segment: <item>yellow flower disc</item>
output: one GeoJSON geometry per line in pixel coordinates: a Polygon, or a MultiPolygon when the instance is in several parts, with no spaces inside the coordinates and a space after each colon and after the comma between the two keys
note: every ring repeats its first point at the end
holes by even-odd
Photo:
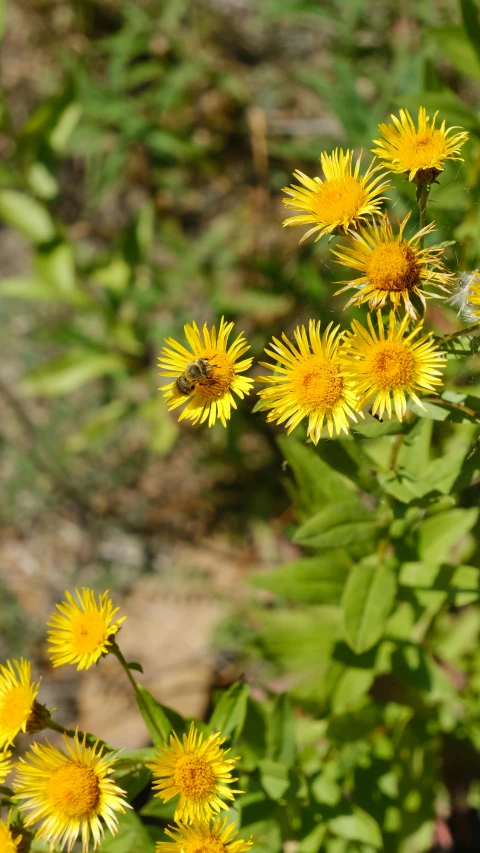
{"type": "Polygon", "coordinates": [[[265,350],[272,360],[273,364],[260,362],[272,372],[272,376],[261,376],[256,380],[270,386],[259,391],[259,397],[266,403],[265,408],[270,410],[266,421],[284,424],[289,434],[304,418],[308,418],[307,434],[316,445],[319,441],[325,422],[330,436],[348,431],[349,426],[348,417],[356,422],[357,396],[352,378],[341,357],[340,338],[337,333],[339,328],[330,323],[321,337],[320,322],[310,320],[308,336],[305,327],[298,327],[294,333],[296,347],[284,333],[281,341],[274,338],[270,349],[265,350]]]}
{"type": "Polygon", "coordinates": [[[416,127],[408,111],[400,110],[400,118],[392,115],[393,124],[382,124],[378,127],[382,138],[374,141],[378,147],[371,150],[382,160],[382,165],[394,172],[407,173],[410,181],[421,183],[430,184],[443,169],[445,160],[461,160],[460,149],[468,138],[468,132],[453,133],[461,128],[453,127],[447,128],[444,120],[440,128],[435,126],[437,112],[432,120],[427,116],[425,107],[420,107],[418,114],[418,126],[416,127]]]}
{"type": "Polygon", "coordinates": [[[349,290],[355,290],[345,307],[367,303],[371,311],[389,305],[395,311],[402,305],[414,320],[418,314],[411,297],[417,296],[425,309],[427,297],[438,295],[424,290],[424,286],[432,286],[448,293],[454,277],[448,272],[442,260],[444,249],[440,246],[421,248],[422,238],[436,228],[433,222],[416,233],[408,241],[404,236],[404,231],[410,217],[409,213],[400,224],[396,235],[386,215],[379,224],[375,223],[350,236],[348,246],[340,246],[332,251],[339,264],[359,271],[361,275],[346,282],[346,287],[341,288],[336,295],[349,290]]]}
{"type": "Polygon", "coordinates": [[[124,813],[128,803],[122,798],[124,793],[110,777],[117,759],[113,753],[105,753],[98,743],[91,747],[86,746],[85,736],[81,741],[76,734],[72,741],[64,736],[66,755],[49,744],[34,743],[24,759],[20,758],[13,786],[27,828],[40,821],[35,838],[50,844],[52,849],[58,845],[62,851],[66,845],[68,851],[72,850],[77,838],[81,835],[83,851],[87,851],[92,837],[94,849],[98,846],[104,834],[104,823],[113,835],[119,826],[116,812],[124,813]]]}
{"type": "Polygon", "coordinates": [[[49,651],[52,662],[55,667],[65,664],[76,664],[78,670],[87,669],[99,660],[100,656],[107,654],[112,643],[112,639],[126,617],[113,620],[118,611],[113,605],[107,591],[100,595],[97,603],[94,592],[87,588],[76,590],[77,602],[69,592],[65,593],[66,601],[56,605],[58,613],[53,613],[49,622],[48,640],[51,644],[49,651]]]}
{"type": "Polygon", "coordinates": [[[207,421],[210,428],[218,418],[224,427],[231,416],[231,408],[237,408],[233,393],[242,398],[251,391],[253,380],[239,375],[251,366],[253,359],[249,358],[237,361],[250,347],[241,333],[229,347],[228,339],[234,327],[234,323],[226,323],[223,317],[217,334],[215,326],[210,331],[205,323],[201,334],[196,324],[185,325],[184,330],[190,350],[171,338],[166,339],[159,361],[160,376],[172,377],[176,379],[160,388],[170,411],[185,403],[178,420],[189,419],[195,424],[207,421]],[[179,392],[176,381],[183,375],[189,365],[199,359],[206,360],[209,368],[207,374],[202,380],[195,383],[189,394],[184,395],[179,392]]]}
{"type": "Polygon", "coordinates": [[[377,312],[378,334],[374,329],[370,314],[368,318],[368,331],[357,321],[352,321],[352,332],[347,338],[345,351],[350,370],[356,381],[362,406],[374,397],[371,413],[382,418],[386,409],[389,419],[392,414],[392,396],[396,415],[401,421],[406,411],[406,395],[410,396],[420,407],[425,408],[415,391],[435,391],[435,386],[442,385],[441,372],[445,365],[445,354],[440,352],[430,333],[414,341],[422,328],[423,322],[418,323],[414,329],[406,336],[406,331],[409,319],[407,314],[397,326],[394,313],[390,312],[390,323],[387,335],[385,333],[381,313],[377,312]]]}
{"type": "Polygon", "coordinates": [[[227,818],[219,818],[212,821],[207,821],[191,826],[181,823],[175,827],[169,827],[164,831],[174,840],[170,842],[157,842],[156,853],[244,853],[253,846],[253,840],[245,841],[236,838],[238,834],[235,830],[235,824],[231,823],[227,827],[227,818]]]}
{"type": "Polygon", "coordinates": [[[236,780],[231,777],[236,759],[226,758],[229,750],[220,749],[225,740],[218,734],[213,734],[204,739],[203,734],[197,731],[192,723],[188,735],[183,735],[183,743],[179,740],[176,734],[171,735],[169,744],[165,744],[149,767],[153,771],[155,796],[159,797],[165,802],[178,795],[179,798],[175,812],[175,820],[186,822],[209,820],[212,814],[225,808],[225,799],[233,801],[235,791],[231,790],[228,785],[236,780]]]}
{"type": "Polygon", "coordinates": [[[0,665],[0,749],[9,746],[20,732],[26,732],[29,720],[33,712],[35,700],[39,689],[39,683],[31,682],[31,664],[24,659],[19,660],[7,661],[5,666],[0,665]]]}
{"type": "Polygon", "coordinates": [[[326,233],[348,233],[368,217],[378,215],[384,197],[380,194],[389,186],[384,174],[377,174],[380,167],[372,162],[363,177],[360,173],[360,156],[353,166],[353,151],[337,149],[330,155],[323,153],[320,158],[325,180],[318,177],[312,178],[297,170],[294,175],[302,186],[293,185],[283,189],[289,196],[282,200],[287,208],[302,211],[284,221],[284,226],[313,223],[314,227],[307,231],[302,238],[301,242],[314,233],[318,232],[316,240],[326,233]]]}

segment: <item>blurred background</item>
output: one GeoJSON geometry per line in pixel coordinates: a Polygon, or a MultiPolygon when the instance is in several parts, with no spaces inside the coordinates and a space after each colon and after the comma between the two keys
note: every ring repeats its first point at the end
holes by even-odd
{"type": "MultiPolygon", "coordinates": [[[[262,413],[251,414],[254,396],[240,405],[228,427],[196,428],[167,413],[160,394],[156,363],[165,335],[182,340],[184,322],[217,322],[223,314],[245,332],[256,358],[271,337],[313,317],[348,321],[333,283],[346,274],[331,263],[327,241],[299,246],[300,229],[282,229],[282,191],[295,168],[317,175],[319,152],[341,146],[364,150],[365,168],[378,123],[403,106],[415,113],[420,105],[471,132],[464,163],[451,163],[432,193],[429,211],[439,226],[433,240],[461,240],[446,251],[451,269],[472,269],[479,263],[480,59],[464,28],[476,28],[472,4],[448,0],[164,0],[15,0],[2,7],[2,88],[0,114],[0,657],[28,655],[39,673],[48,671],[44,623],[65,590],[84,585],[109,590],[127,619],[119,640],[127,657],[143,661],[145,682],[160,701],[186,714],[205,715],[214,689],[244,677],[258,694],[273,678],[251,641],[255,627],[248,576],[294,558],[298,552],[287,536],[291,515],[275,428],[266,426],[262,413]]],[[[130,748],[144,744],[147,736],[115,659],[81,676],[64,667],[45,678],[42,700],[60,709],[58,718],[130,748]]],[[[402,217],[412,204],[414,187],[397,178],[389,202],[394,217],[402,217]]],[[[429,320],[440,333],[456,329],[455,313],[439,303],[429,309],[429,320]]]]}

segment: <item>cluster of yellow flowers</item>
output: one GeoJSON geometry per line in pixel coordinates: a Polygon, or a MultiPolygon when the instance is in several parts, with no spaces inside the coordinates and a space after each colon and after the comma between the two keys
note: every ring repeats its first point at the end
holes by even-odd
{"type": "MultiPolygon", "coordinates": [[[[88,851],[91,839],[95,850],[100,843],[106,827],[114,835],[118,829],[118,814],[131,807],[125,798],[125,793],[112,778],[119,760],[119,754],[93,736],[67,729],[54,720],[50,711],[36,701],[41,684],[32,682],[31,663],[14,660],[0,666],[0,785],[15,771],[11,789],[4,788],[11,805],[6,820],[0,820],[0,853],[28,853],[32,837],[30,827],[37,825],[35,839],[48,844],[52,852],[57,846],[70,852],[80,837],[83,851],[88,851]],[[12,748],[20,733],[34,734],[47,729],[62,733],[65,747],[62,751],[48,742],[34,742],[23,757],[13,761],[12,748]]],[[[170,743],[157,744],[158,752],[148,766],[153,774],[155,795],[166,802],[178,796],[174,819],[178,823],[166,830],[172,842],[157,842],[157,853],[245,853],[254,842],[238,840],[234,823],[227,824],[227,818],[218,816],[238,791],[230,790],[235,759],[227,757],[229,750],[221,749],[225,739],[217,732],[206,737],[192,725],[181,742],[175,733],[170,736],[170,743]]],[[[114,654],[127,672],[130,682],[135,686],[130,670],[116,642],[116,635],[125,617],[115,618],[118,613],[106,591],[96,599],[92,589],[75,590],[76,600],[69,592],[48,623],[49,654],[53,666],[76,665],[78,670],[86,670],[110,652],[114,654]]]]}
{"type": "MultiPolygon", "coordinates": [[[[408,396],[422,407],[417,392],[432,392],[440,384],[446,356],[439,348],[432,334],[421,335],[424,320],[419,318],[419,307],[425,309],[427,296],[439,295],[423,290],[427,285],[449,293],[455,279],[442,262],[443,246],[423,247],[423,238],[436,227],[433,222],[425,226],[425,210],[430,184],[439,176],[447,159],[457,160],[469,134],[456,128],[440,127],[420,108],[416,127],[408,111],[400,110],[400,119],[392,115],[393,125],[379,125],[380,137],[372,151],[382,162],[372,161],[364,174],[360,174],[361,156],[354,163],[352,151],[339,149],[320,157],[324,178],[311,178],[298,170],[294,175],[300,184],[286,188],[285,207],[299,211],[285,221],[283,225],[311,224],[302,241],[312,234],[344,236],[348,244],[331,249],[335,262],[360,272],[358,277],[346,280],[338,293],[354,289],[346,306],[368,304],[367,327],[355,320],[348,331],[330,323],[322,334],[319,320],[296,328],[293,342],[283,333],[281,341],[274,338],[266,352],[274,363],[259,362],[272,373],[256,379],[267,387],[258,392],[264,409],[269,410],[267,420],[283,424],[290,433],[304,418],[308,418],[307,434],[316,445],[326,424],[330,436],[348,431],[349,419],[355,421],[369,402],[372,415],[404,418],[408,396]],[[386,213],[382,213],[383,192],[389,188],[388,173],[381,168],[404,174],[417,185],[421,227],[409,240],[403,236],[410,214],[394,230],[386,213]],[[389,310],[387,330],[380,311],[385,307],[389,310]],[[376,312],[376,327],[369,312],[376,312]]],[[[179,418],[212,425],[219,419],[224,426],[236,405],[233,393],[241,398],[253,388],[253,380],[241,375],[251,366],[253,358],[238,360],[250,347],[241,333],[229,348],[228,339],[234,325],[222,319],[218,333],[205,325],[202,334],[195,323],[184,326],[189,349],[169,337],[159,359],[160,375],[174,379],[162,388],[169,410],[185,404],[179,418]]],[[[461,287],[462,313],[470,320],[480,319],[480,277],[471,274],[461,287]]]]}

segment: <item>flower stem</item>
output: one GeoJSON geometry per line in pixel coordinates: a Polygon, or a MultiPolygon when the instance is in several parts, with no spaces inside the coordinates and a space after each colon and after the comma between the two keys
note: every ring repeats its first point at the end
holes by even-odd
{"type": "Polygon", "coordinates": [[[67,735],[67,737],[72,738],[77,737],[82,740],[85,738],[86,742],[90,745],[94,745],[98,743],[110,750],[111,748],[98,738],[91,734],[83,732],[77,729],[75,730],[67,728],[59,724],[50,718],[45,724],[45,728],[67,735]]]}
{"type": "Polygon", "coordinates": [[[151,735],[153,730],[158,735],[156,739],[158,743],[163,743],[164,739],[164,735],[159,728],[155,719],[147,703],[143,694],[140,689],[138,684],[133,676],[130,668],[117,643],[114,641],[109,651],[116,656],[120,664],[124,670],[133,689],[137,704],[144,718],[145,722],[149,721],[148,727],[151,735]]]}
{"type": "Polygon", "coordinates": [[[475,337],[480,336],[480,323],[471,326],[463,329],[442,337],[437,340],[440,344],[448,342],[451,340],[464,336],[471,337],[475,337]]]}
{"type": "MultiPolygon", "coordinates": [[[[417,188],[417,194],[416,196],[419,207],[420,231],[426,226],[426,219],[427,203],[430,190],[430,184],[420,184],[417,188]]],[[[420,248],[423,248],[423,236],[420,241],[420,248]]]]}

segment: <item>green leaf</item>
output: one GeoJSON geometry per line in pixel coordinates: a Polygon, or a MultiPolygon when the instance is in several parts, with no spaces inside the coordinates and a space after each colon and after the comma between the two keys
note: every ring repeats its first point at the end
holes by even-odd
{"type": "Polygon", "coordinates": [[[56,230],[52,220],[46,208],[34,199],[18,191],[17,190],[0,190],[0,219],[21,232],[34,244],[40,244],[49,242],[55,238],[56,230]]]}
{"type": "Polygon", "coordinates": [[[128,669],[135,671],[137,671],[143,674],[143,670],[142,665],[138,662],[134,661],[127,663],[128,669]]]}
{"type": "Polygon", "coordinates": [[[280,449],[291,468],[295,477],[299,492],[299,502],[302,509],[308,515],[332,501],[347,501],[353,497],[355,490],[352,483],[327,465],[316,451],[302,444],[292,437],[283,437],[278,440],[280,449]]]}
{"type": "Polygon", "coordinates": [[[231,737],[235,740],[239,737],[242,731],[246,716],[247,708],[247,702],[249,695],[249,685],[242,683],[234,683],[223,693],[214,710],[209,722],[210,728],[215,731],[220,731],[223,735],[231,737]]]}
{"type": "Polygon", "coordinates": [[[267,757],[285,766],[290,767],[294,764],[296,752],[295,737],[296,723],[296,719],[292,704],[287,694],[282,694],[277,697],[273,708],[268,716],[267,741],[267,757]]]}
{"type": "Polygon", "coordinates": [[[86,383],[99,377],[123,372],[125,368],[124,360],[118,355],[106,353],[93,353],[89,350],[74,350],[30,373],[24,383],[25,392],[32,394],[40,394],[52,396],[71,393],[86,383]]]}
{"type": "Polygon", "coordinates": [[[38,251],[36,258],[36,267],[37,275],[42,279],[53,285],[59,294],[65,293],[67,294],[75,289],[76,285],[76,281],[74,255],[72,246],[67,243],[60,243],[48,252],[44,251],[38,251]]]}
{"type": "Polygon", "coordinates": [[[262,589],[266,589],[277,595],[296,602],[318,604],[336,604],[340,603],[343,588],[349,572],[351,562],[343,551],[330,551],[324,556],[301,559],[288,564],[282,565],[277,569],[268,573],[257,574],[249,577],[249,584],[262,589]]]}
{"type": "Polygon", "coordinates": [[[456,70],[472,78],[480,79],[480,61],[476,51],[464,30],[461,28],[450,25],[432,31],[430,37],[442,55],[447,57],[453,65],[456,70]]]}
{"type": "Polygon", "coordinates": [[[367,540],[374,536],[385,523],[375,517],[372,511],[362,506],[356,498],[341,502],[338,497],[334,503],[318,512],[306,521],[296,532],[294,536],[294,541],[301,545],[311,547],[326,549],[331,548],[346,547],[354,543],[367,540]]]}
{"type": "Polygon", "coordinates": [[[442,563],[448,560],[448,555],[450,551],[466,533],[470,531],[476,523],[478,516],[478,508],[462,509],[457,508],[437,513],[421,522],[417,531],[419,555],[421,561],[434,564],[442,563]]]}
{"type": "Polygon", "coordinates": [[[262,786],[269,797],[274,800],[278,800],[283,797],[290,785],[288,769],[284,764],[268,759],[264,759],[258,764],[262,786]]]}
{"type": "Polygon", "coordinates": [[[146,725],[154,744],[162,746],[167,740],[172,730],[179,736],[185,731],[185,725],[184,721],[180,715],[172,709],[160,704],[143,685],[137,684],[135,695],[137,705],[146,725]]]}
{"type": "Polygon", "coordinates": [[[303,612],[286,610],[277,610],[273,612],[262,612],[257,615],[261,625],[259,640],[270,657],[281,662],[286,669],[298,672],[302,667],[316,666],[330,657],[334,646],[340,635],[341,626],[340,622],[341,612],[338,607],[325,606],[307,609],[303,612]]]}
{"type": "Polygon", "coordinates": [[[110,833],[106,833],[102,843],[102,852],[111,853],[153,853],[155,848],[154,841],[151,839],[146,827],[133,809],[127,809],[124,815],[119,815],[119,825],[117,834],[113,837],[110,833]]]}
{"type": "Polygon", "coordinates": [[[383,634],[387,620],[395,599],[396,587],[396,578],[392,569],[386,562],[379,562],[376,557],[372,556],[360,562],[352,571],[345,586],[343,597],[343,604],[345,635],[350,646],[357,654],[361,654],[376,644],[383,634]]]}
{"type": "Polygon", "coordinates": [[[337,835],[348,840],[361,842],[371,845],[376,848],[383,849],[383,841],[381,832],[378,824],[373,817],[358,807],[353,807],[351,814],[340,815],[330,820],[329,825],[330,830],[337,835]]]}
{"type": "Polygon", "coordinates": [[[480,59],[480,26],[478,16],[478,9],[473,0],[460,0],[460,5],[465,31],[469,39],[478,59],[480,59]]]}

